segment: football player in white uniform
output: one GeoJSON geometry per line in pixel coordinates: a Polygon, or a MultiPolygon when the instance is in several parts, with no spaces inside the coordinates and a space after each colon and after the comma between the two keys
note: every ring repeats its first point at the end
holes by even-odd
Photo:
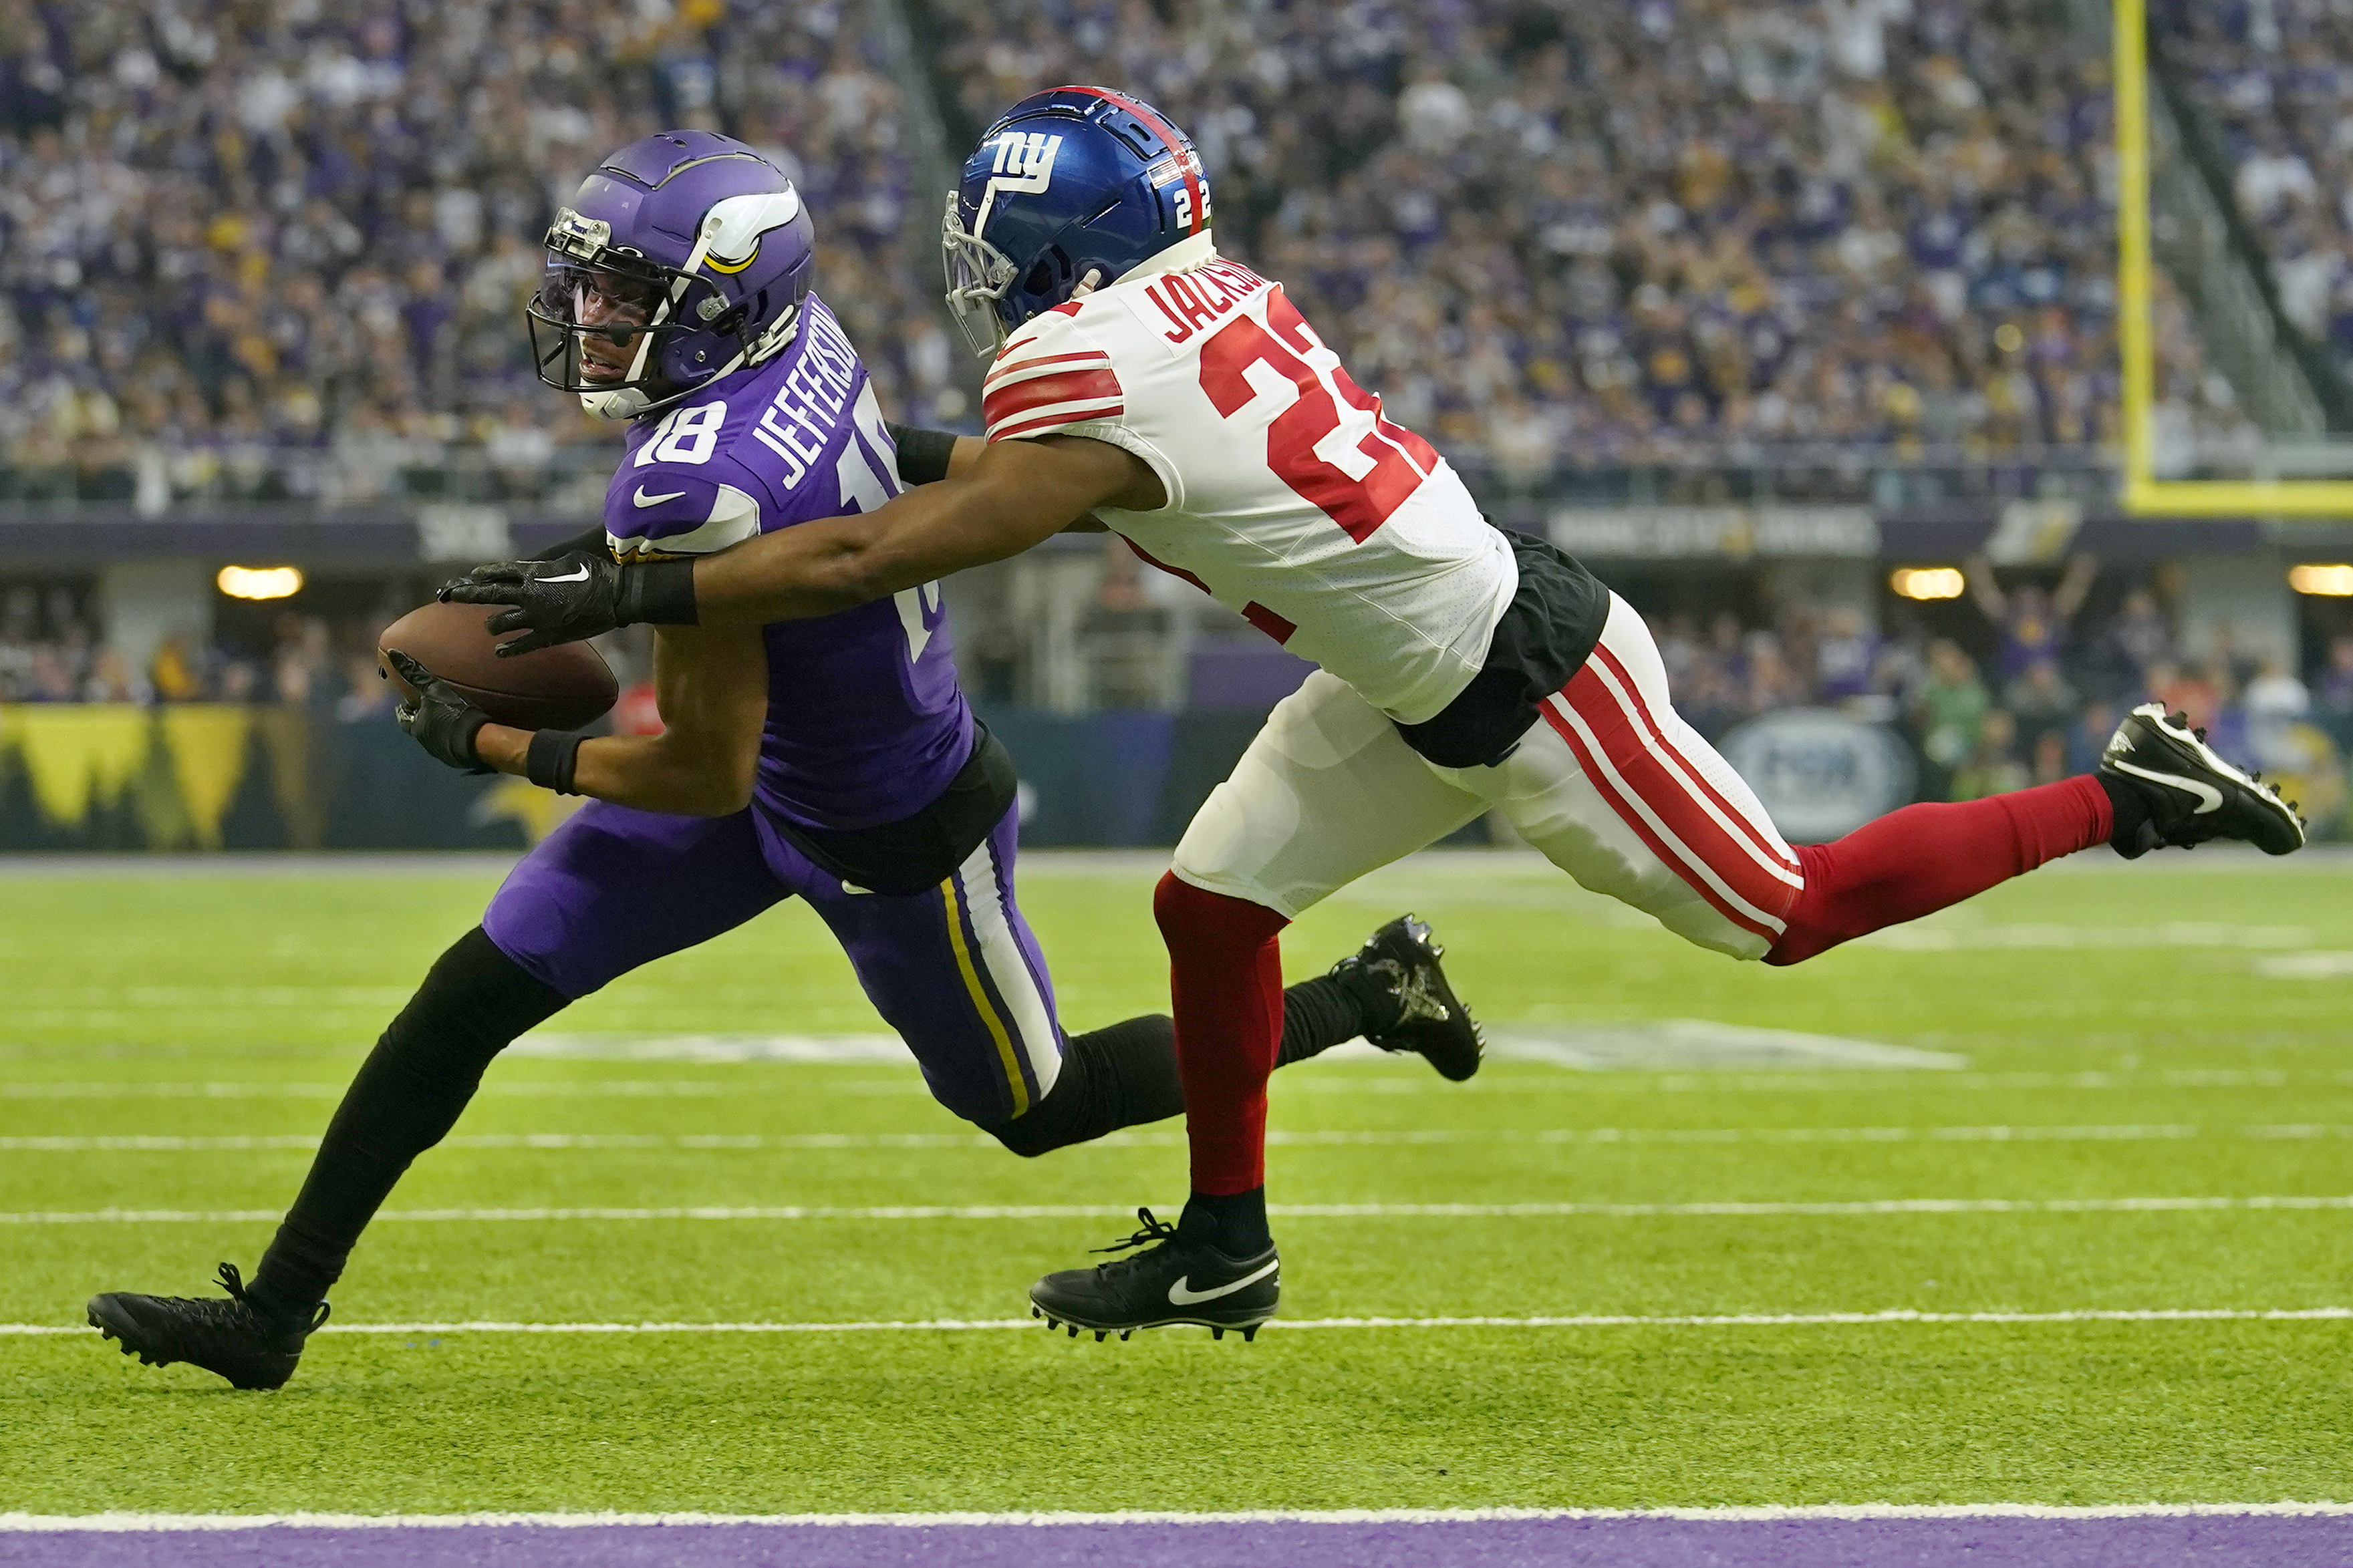
{"type": "Polygon", "coordinates": [[[1281,1032],[1280,930],[1333,890],[1493,809],[1578,883],[1639,908],[1686,940],[1736,958],[1792,964],[1873,930],[1930,913],[2058,857],[2105,843],[2125,855],[2230,837],[2283,855],[2305,841],[2295,810],[2153,705],[2128,715],[2094,773],[1972,803],[1910,805],[1829,845],[1790,847],[1738,775],[1672,710],[1660,655],[1638,614],[1547,542],[1491,527],[1455,473],[1425,440],[1388,420],[1274,283],[1214,250],[1208,183],[1188,140],[1145,103],[1106,89],[1071,86],[1027,98],[988,131],[951,198],[944,233],[953,310],[992,365],[985,385],[986,441],[920,434],[899,447],[902,473],[932,479],[872,513],[803,524],[714,556],[561,573],[518,563],[482,569],[446,595],[512,607],[490,622],[522,649],[655,617],[737,627],[829,613],[1014,553],[1093,514],[1154,564],[1186,578],[1321,668],[1282,704],[1186,831],[1154,904],[1168,948],[1194,1191],[1176,1227],[1145,1216],[1129,1258],[1040,1279],[1032,1306],[1051,1322],[1112,1332],[1185,1321],[1251,1331],[1276,1309],[1278,1264],[1263,1205],[1264,1090],[1281,1032]]]}

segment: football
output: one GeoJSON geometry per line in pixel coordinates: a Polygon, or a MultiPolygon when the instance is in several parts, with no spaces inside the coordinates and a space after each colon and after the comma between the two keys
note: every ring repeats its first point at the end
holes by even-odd
{"type": "Polygon", "coordinates": [[[479,605],[432,602],[413,610],[386,628],[378,640],[378,670],[406,699],[411,691],[384,657],[387,650],[402,651],[460,691],[495,722],[521,729],[577,730],[591,723],[612,709],[618,696],[617,680],[602,656],[586,643],[559,645],[510,658],[499,658],[485,622],[497,611],[479,605]]]}

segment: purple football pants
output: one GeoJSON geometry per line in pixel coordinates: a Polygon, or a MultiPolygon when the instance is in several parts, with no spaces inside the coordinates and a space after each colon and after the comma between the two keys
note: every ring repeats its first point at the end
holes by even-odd
{"type": "Polygon", "coordinates": [[[955,1114],[986,1127],[1020,1116],[1053,1086],[1062,1044],[1047,965],[1013,896],[1018,812],[1012,809],[949,879],[922,893],[896,898],[849,889],[782,839],[755,807],[722,818],[679,817],[591,801],[525,856],[492,899],[482,923],[492,942],[530,973],[565,996],[577,1000],[636,967],[730,931],[789,896],[804,897],[841,942],[871,1002],[913,1050],[934,1096],[955,1114]]]}

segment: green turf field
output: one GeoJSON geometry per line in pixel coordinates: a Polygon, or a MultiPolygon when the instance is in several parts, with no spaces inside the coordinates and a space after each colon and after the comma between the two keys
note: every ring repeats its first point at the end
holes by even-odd
{"type": "MultiPolygon", "coordinates": [[[[1101,1345],[1026,1330],[533,1335],[474,1331],[322,1335],[284,1392],[240,1395],[202,1373],[140,1368],[89,1335],[0,1335],[0,1511],[608,1510],[733,1511],[2343,1499],[2353,1437],[2353,1321],[2225,1321],[1298,1327],[1220,1344],[1189,1330],[1101,1345]]],[[[1420,858],[1371,879],[1303,919],[1285,943],[1293,973],[1311,973],[1404,907],[1436,922],[1458,984],[1493,1026],[1683,1018],[1816,1032],[1966,1058],[1956,1069],[1589,1071],[1511,1059],[1458,1089],[1402,1060],[1317,1061],[1276,1079],[1271,1198],[1302,1205],[1554,1205],[1550,1213],[1282,1216],[1285,1319],[2308,1310],[2353,1306],[2352,861],[2315,853],[2273,868],[2211,851],[2133,866],[2085,856],[1911,930],[1781,973],[1705,955],[1509,855],[1420,858]],[[2118,1207],[2126,1199],[2223,1199],[2218,1206],[2118,1207]],[[1953,1212],[1859,1205],[1965,1199],[1953,1212]]],[[[476,917],[492,877],[427,866],[405,871],[0,877],[0,1323],[65,1326],[101,1288],[200,1292],[216,1258],[253,1264],[266,1219],[79,1220],[109,1208],[221,1215],[283,1207],[345,1077],[436,952],[476,917]]],[[[501,1062],[464,1122],[394,1196],[396,1211],[1178,1205],[1186,1184],[1177,1128],[1027,1163],[964,1137],[901,1065],[529,1058],[501,1062]]],[[[385,1218],[334,1299],[337,1323],[987,1321],[1017,1316],[1029,1281],[1129,1229],[1115,1217],[385,1218]]],[[[553,1027],[598,1037],[870,1033],[879,1027],[818,923],[791,907],[575,1007],[553,1027]]],[[[1145,864],[1033,858],[1020,882],[1073,1027],[1166,1005],[1145,864]]]]}

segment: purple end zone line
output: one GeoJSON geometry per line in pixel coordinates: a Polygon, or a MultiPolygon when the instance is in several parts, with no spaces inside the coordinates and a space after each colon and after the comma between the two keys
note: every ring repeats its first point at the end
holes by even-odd
{"type": "Polygon", "coordinates": [[[255,1564],[332,1563],[338,1568],[879,1568],[884,1564],[947,1564],[961,1568],[1202,1568],[1280,1562],[1309,1568],[1508,1568],[1587,1563],[1599,1568],[2341,1568],[2353,1555],[2353,1518],[2203,1515],[2190,1517],[1782,1519],[1567,1518],[1320,1521],[1300,1521],[1031,1524],[690,1524],[551,1526],[490,1524],[423,1529],[274,1527],[259,1530],[0,1533],[0,1564],[27,1568],[254,1568],[255,1564]]]}

